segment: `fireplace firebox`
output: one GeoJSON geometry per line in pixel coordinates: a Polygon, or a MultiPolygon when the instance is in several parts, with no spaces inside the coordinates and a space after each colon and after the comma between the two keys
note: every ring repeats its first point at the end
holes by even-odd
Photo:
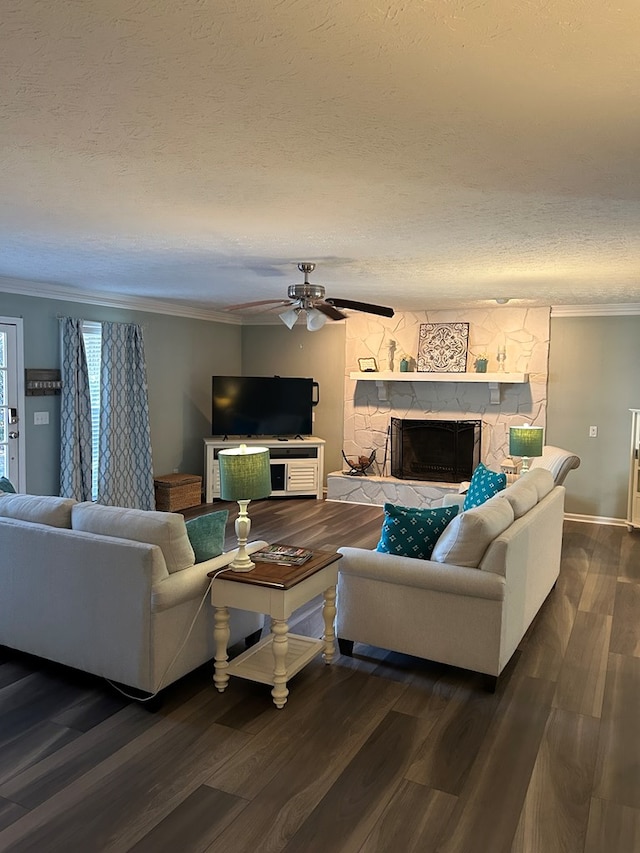
{"type": "Polygon", "coordinates": [[[480,460],[481,444],[481,420],[424,420],[391,418],[391,474],[396,478],[455,483],[470,479],[480,460]]]}

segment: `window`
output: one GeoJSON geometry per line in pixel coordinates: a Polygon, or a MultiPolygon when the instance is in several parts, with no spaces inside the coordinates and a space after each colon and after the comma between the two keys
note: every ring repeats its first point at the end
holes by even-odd
{"type": "Polygon", "coordinates": [[[82,500],[97,500],[107,505],[151,509],[155,507],[146,375],[142,329],[139,325],[108,322],[88,323],[80,318],[60,317],[63,386],[61,400],[60,494],[82,500]]]}
{"type": "Polygon", "coordinates": [[[100,384],[102,328],[100,323],[83,321],[82,330],[86,356],[91,404],[92,436],[92,497],[94,501],[98,498],[99,433],[100,425],[100,384]]]}

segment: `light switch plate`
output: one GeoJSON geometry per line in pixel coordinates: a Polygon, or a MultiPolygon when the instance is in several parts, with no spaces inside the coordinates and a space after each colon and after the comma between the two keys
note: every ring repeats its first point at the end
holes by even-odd
{"type": "Polygon", "coordinates": [[[34,425],[49,425],[49,412],[34,412],[34,425]]]}

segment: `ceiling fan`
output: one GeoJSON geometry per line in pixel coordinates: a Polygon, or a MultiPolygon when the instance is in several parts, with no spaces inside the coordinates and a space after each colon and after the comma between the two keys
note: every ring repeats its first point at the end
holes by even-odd
{"type": "Polygon", "coordinates": [[[288,328],[292,329],[300,315],[305,312],[307,328],[311,332],[320,329],[328,319],[335,320],[346,319],[348,315],[339,309],[351,309],[386,317],[393,317],[395,312],[392,308],[346,299],[325,297],[325,287],[309,283],[309,275],[315,268],[315,263],[303,262],[297,265],[299,270],[304,274],[304,283],[288,286],[288,299],[262,300],[229,306],[226,310],[232,311],[265,306],[264,310],[273,310],[284,307],[287,309],[278,315],[288,328]]]}

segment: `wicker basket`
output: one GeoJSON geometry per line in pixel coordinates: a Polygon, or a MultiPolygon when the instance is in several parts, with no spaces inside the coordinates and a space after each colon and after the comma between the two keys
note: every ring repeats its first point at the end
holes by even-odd
{"type": "Polygon", "coordinates": [[[177,511],[199,505],[201,501],[201,488],[202,478],[196,475],[184,474],[168,474],[154,479],[156,509],[162,511],[177,511]]]}

